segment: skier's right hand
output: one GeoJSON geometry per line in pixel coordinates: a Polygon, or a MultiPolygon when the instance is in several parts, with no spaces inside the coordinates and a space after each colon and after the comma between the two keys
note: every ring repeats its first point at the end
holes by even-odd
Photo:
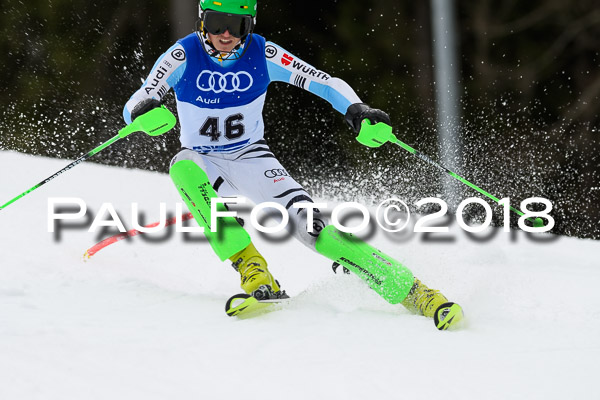
{"type": "Polygon", "coordinates": [[[131,113],[131,120],[134,121],[138,117],[152,110],[152,109],[160,107],[162,103],[158,100],[151,98],[143,100],[134,107],[131,113]]]}

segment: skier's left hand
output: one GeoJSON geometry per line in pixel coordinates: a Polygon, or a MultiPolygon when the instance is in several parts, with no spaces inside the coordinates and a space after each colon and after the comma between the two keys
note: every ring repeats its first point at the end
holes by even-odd
{"type": "Polygon", "coordinates": [[[389,115],[382,110],[371,108],[366,104],[362,103],[356,103],[349,106],[345,115],[345,120],[357,134],[360,132],[362,123],[364,119],[368,119],[372,125],[374,125],[381,122],[391,127],[391,121],[389,115]]]}
{"type": "Polygon", "coordinates": [[[148,98],[143,100],[136,105],[134,107],[131,113],[131,120],[134,121],[138,117],[150,111],[155,108],[160,107],[162,103],[158,100],[152,98],[148,98]]]}
{"type": "Polygon", "coordinates": [[[356,139],[362,144],[369,147],[378,147],[388,142],[396,139],[392,132],[391,122],[388,114],[378,109],[374,109],[363,103],[357,103],[348,107],[345,117],[346,121],[358,135],[356,139]]]}

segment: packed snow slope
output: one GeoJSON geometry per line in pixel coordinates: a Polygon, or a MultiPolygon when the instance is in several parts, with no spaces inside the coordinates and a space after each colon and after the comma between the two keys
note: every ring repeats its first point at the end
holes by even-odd
{"type": "MultiPolygon", "coordinates": [[[[149,223],[158,219],[158,202],[165,202],[170,212],[180,200],[167,175],[83,163],[0,212],[0,399],[266,399],[547,399],[598,398],[596,383],[600,353],[600,242],[538,234],[536,241],[520,232],[505,233],[500,229],[483,232],[477,241],[453,226],[450,233],[389,235],[378,228],[364,238],[381,250],[405,263],[420,279],[463,305],[468,323],[461,331],[439,332],[428,318],[411,315],[399,305],[388,305],[355,276],[332,274],[331,262],[289,238],[263,236],[248,228],[282,286],[297,298],[281,310],[245,321],[225,316],[224,305],[229,296],[239,292],[239,278],[229,264],[220,262],[205,240],[187,240],[175,232],[167,239],[153,233],[154,244],[140,236],[113,244],[84,263],[82,253],[98,241],[98,233],[86,232],[92,220],[67,221],[80,227],[60,231],[60,241],[48,229],[48,198],[82,198],[94,218],[103,203],[112,203],[127,227],[131,228],[131,204],[136,202],[149,223]]],[[[0,151],[0,203],[5,202],[65,166],[69,162],[0,151]]]]}

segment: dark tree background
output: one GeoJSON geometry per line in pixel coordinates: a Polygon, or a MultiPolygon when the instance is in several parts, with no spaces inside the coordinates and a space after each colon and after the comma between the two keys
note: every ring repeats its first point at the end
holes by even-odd
{"type": "MultiPolygon", "coordinates": [[[[534,0],[529,2],[481,0],[477,2],[456,1],[461,88],[460,166],[456,172],[500,198],[509,196],[515,205],[526,197],[543,196],[554,204],[555,233],[600,239],[600,146],[599,135],[600,55],[600,5],[593,1],[534,0]]],[[[179,37],[193,31],[197,8],[195,0],[102,1],[64,0],[3,0],[0,14],[1,88],[0,149],[73,159],[113,136],[123,124],[121,114],[124,103],[139,86],[158,56],[179,37]]],[[[376,0],[313,1],[259,0],[257,32],[313,65],[348,82],[364,101],[389,113],[400,139],[438,160],[430,6],[429,1],[403,2],[376,0]]],[[[394,193],[408,202],[441,193],[441,173],[393,145],[368,150],[356,142],[341,116],[322,99],[287,84],[273,83],[265,107],[266,136],[272,148],[289,171],[318,196],[347,200],[359,198],[378,201],[394,193]]],[[[164,171],[179,146],[176,132],[157,138],[135,135],[95,156],[94,162],[127,167],[164,171]]],[[[465,198],[475,194],[458,182],[454,188],[465,198]]],[[[172,95],[166,105],[175,111],[172,95]]]]}

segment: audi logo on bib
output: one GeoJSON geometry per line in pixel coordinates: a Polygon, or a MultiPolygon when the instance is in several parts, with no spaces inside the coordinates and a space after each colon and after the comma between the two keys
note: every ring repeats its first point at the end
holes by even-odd
{"type": "Polygon", "coordinates": [[[248,90],[252,87],[253,79],[249,72],[244,71],[221,73],[216,71],[204,70],[198,75],[197,84],[198,89],[205,92],[223,93],[232,93],[236,91],[243,92],[248,90]]]}

